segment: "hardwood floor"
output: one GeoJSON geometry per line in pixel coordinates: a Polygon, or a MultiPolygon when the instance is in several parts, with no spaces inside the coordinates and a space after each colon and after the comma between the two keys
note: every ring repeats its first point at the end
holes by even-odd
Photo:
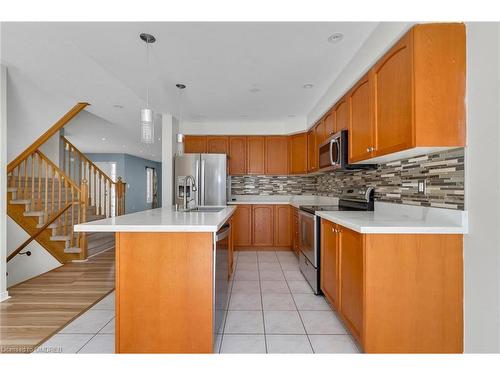
{"type": "Polygon", "coordinates": [[[86,262],[76,263],[68,263],[58,268],[9,288],[9,294],[11,298],[0,303],[0,353],[21,353],[33,351],[39,344],[58,331],[112,291],[115,287],[115,250],[111,249],[91,258],[86,262]]]}

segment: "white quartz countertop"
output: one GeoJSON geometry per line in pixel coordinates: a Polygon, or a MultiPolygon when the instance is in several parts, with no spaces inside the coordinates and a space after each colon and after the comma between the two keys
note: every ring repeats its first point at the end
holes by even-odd
{"type": "Polygon", "coordinates": [[[423,207],[416,207],[398,204],[382,203],[375,202],[375,211],[368,212],[364,211],[327,211],[317,212],[317,216],[335,223],[360,233],[398,234],[463,234],[467,233],[467,212],[447,209],[423,207]]]}
{"type": "Polygon", "coordinates": [[[317,205],[321,204],[326,205],[334,205],[338,204],[338,198],[308,195],[272,195],[268,196],[262,195],[236,195],[232,196],[232,200],[227,202],[228,205],[258,204],[289,204],[297,208],[301,205],[317,205]]]}
{"type": "Polygon", "coordinates": [[[177,211],[172,207],[166,207],[148,210],[106,219],[79,224],[74,227],[75,232],[214,232],[218,231],[231,216],[237,208],[233,206],[226,206],[219,212],[181,212],[177,211]]]}

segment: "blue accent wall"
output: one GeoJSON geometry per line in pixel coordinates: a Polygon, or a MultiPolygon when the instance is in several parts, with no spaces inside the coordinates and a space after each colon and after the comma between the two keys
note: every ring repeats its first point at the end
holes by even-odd
{"type": "Polygon", "coordinates": [[[161,207],[161,181],[162,163],[141,158],[127,154],[105,153],[89,153],[85,155],[91,160],[95,162],[116,162],[117,166],[117,176],[121,176],[123,181],[127,183],[125,207],[126,205],[126,213],[129,213],[151,209],[151,204],[146,204],[146,167],[155,168],[157,174],[158,184],[158,207],[161,207]]]}

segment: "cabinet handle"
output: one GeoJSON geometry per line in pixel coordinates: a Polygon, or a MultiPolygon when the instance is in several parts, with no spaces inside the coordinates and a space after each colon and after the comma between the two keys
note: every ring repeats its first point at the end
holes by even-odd
{"type": "Polygon", "coordinates": [[[365,151],[370,152],[370,148],[366,148],[368,149],[365,151]]]}

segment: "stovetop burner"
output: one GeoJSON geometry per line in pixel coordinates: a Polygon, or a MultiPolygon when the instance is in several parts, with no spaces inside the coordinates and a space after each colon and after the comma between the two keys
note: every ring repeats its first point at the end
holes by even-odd
{"type": "Polygon", "coordinates": [[[313,214],[318,211],[373,211],[374,207],[374,194],[373,187],[365,187],[363,188],[348,188],[343,190],[340,196],[339,203],[338,205],[305,205],[299,206],[299,209],[313,214]]]}

